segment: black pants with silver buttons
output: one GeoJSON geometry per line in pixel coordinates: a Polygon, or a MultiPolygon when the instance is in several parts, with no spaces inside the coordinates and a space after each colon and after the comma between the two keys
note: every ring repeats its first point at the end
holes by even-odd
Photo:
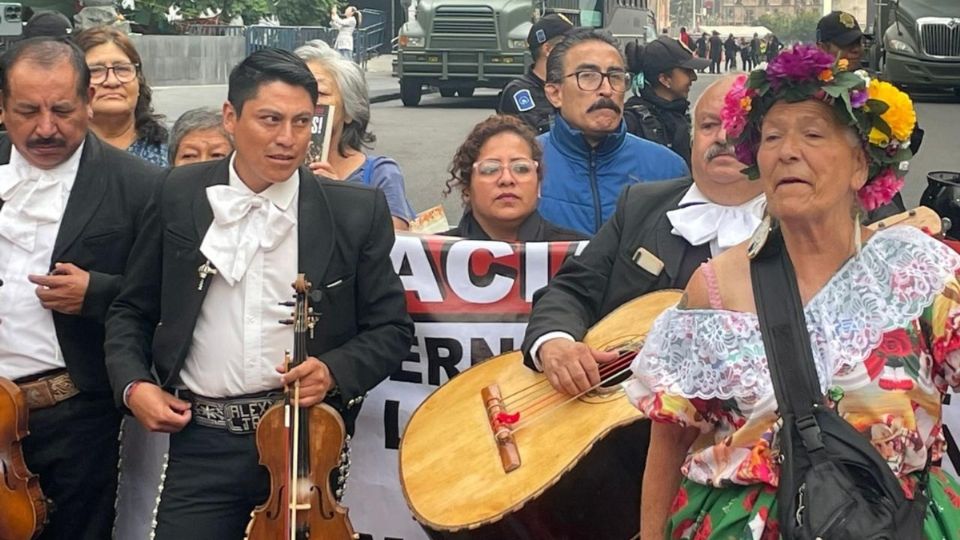
{"type": "Polygon", "coordinates": [[[254,506],[264,503],[269,495],[269,472],[260,465],[254,434],[234,434],[222,429],[205,427],[191,421],[182,431],[171,435],[169,456],[157,515],[156,540],[242,540],[254,506]]]}

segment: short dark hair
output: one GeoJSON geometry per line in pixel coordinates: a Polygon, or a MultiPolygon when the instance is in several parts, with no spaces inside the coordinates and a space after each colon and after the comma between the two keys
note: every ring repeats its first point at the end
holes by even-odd
{"type": "Polygon", "coordinates": [[[316,103],[318,96],[318,88],[316,80],[304,61],[289,51],[272,48],[266,48],[253,52],[232,70],[229,77],[228,100],[234,108],[238,117],[242,112],[243,105],[249,100],[255,97],[261,85],[277,81],[304,88],[311,97],[311,103],[316,103]]]}
{"type": "Polygon", "coordinates": [[[588,28],[578,28],[568,33],[563,40],[552,49],[547,61],[547,83],[561,84],[565,75],[564,68],[565,56],[570,49],[582,43],[592,41],[599,41],[608,44],[618,51],[622,60],[626,63],[618,43],[609,32],[588,28]]]}
{"type": "Polygon", "coordinates": [[[27,61],[37,64],[46,69],[52,69],[62,62],[66,61],[72,66],[76,74],[76,94],[85,103],[89,101],[90,73],[86,63],[84,54],[75,44],[64,38],[36,37],[15,42],[0,57],[0,79],[3,83],[0,88],[3,92],[4,100],[8,99],[10,87],[9,73],[18,62],[27,61]]]}

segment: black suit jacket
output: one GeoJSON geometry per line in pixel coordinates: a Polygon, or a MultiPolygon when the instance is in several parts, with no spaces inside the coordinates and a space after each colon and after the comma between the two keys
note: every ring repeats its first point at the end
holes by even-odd
{"type": "MultiPolygon", "coordinates": [[[[88,134],[85,141],[76,178],[66,205],[50,263],[50,270],[56,262],[71,263],[90,273],[90,279],[80,316],[52,312],[58,340],[70,376],[79,389],[89,392],[106,392],[110,390],[104,365],[103,343],[104,339],[104,322],[108,308],[120,289],[129,252],[143,221],[143,212],[161,169],[103,142],[92,134],[88,134]]],[[[0,140],[0,164],[9,164],[12,144],[4,135],[0,140]]]]}
{"type": "MultiPolygon", "coordinates": [[[[308,353],[321,359],[330,368],[340,393],[326,400],[340,410],[349,428],[360,408],[353,406],[356,399],[391,374],[408,354],[414,328],[406,310],[404,291],[390,259],[394,235],[386,199],[380,191],[344,182],[320,180],[304,167],[300,171],[297,267],[320,293],[310,304],[320,316],[313,338],[308,340],[308,353]]],[[[205,191],[208,186],[228,183],[230,158],[172,169],[162,181],[146,210],[145,227],[135,243],[125,285],[111,309],[107,323],[106,361],[117,404],[123,406],[123,391],[134,380],[153,380],[151,366],[155,367],[161,385],[168,389],[179,382],[179,373],[188,352],[196,322],[211,279],[200,291],[198,269],[206,260],[199,248],[213,217],[205,191]]],[[[223,317],[240,315],[226,312],[223,317]]]]}
{"type": "Polygon", "coordinates": [[[622,304],[636,297],[653,291],[672,288],[683,289],[691,274],[680,267],[689,251],[700,262],[707,260],[710,254],[708,246],[693,247],[681,237],[671,233],[672,226],[665,212],[675,209],[692,183],[689,179],[631,185],[619,198],[616,211],[602,227],[579,256],[568,259],[548,285],[534,295],[534,304],[522,347],[526,366],[535,367],[529,350],[540,336],[553,331],[564,331],[580,341],[591,326],[622,304]],[[657,257],[665,264],[658,276],[639,267],[633,260],[635,252],[642,247],[657,257]]]}
{"type": "MultiPolygon", "coordinates": [[[[693,268],[710,256],[709,246],[692,246],[682,238],[671,233],[672,227],[665,213],[675,208],[691,185],[690,179],[631,185],[621,194],[614,214],[600,229],[580,255],[567,260],[549,284],[535,294],[533,308],[522,348],[526,365],[534,368],[529,349],[539,337],[550,331],[565,331],[580,341],[589,327],[623,303],[645,293],[668,288],[684,288],[693,268]],[[639,267],[632,258],[641,246],[664,262],[664,269],[656,276],[639,267]]],[[[650,433],[650,421],[639,421],[616,429],[597,443],[591,454],[602,457],[604,461],[585,460],[566,475],[563,481],[578,486],[585,496],[594,498],[608,496],[594,480],[605,473],[636,479],[631,489],[622,489],[616,493],[617,502],[591,518],[598,524],[598,538],[630,538],[635,535],[639,517],[624,512],[639,513],[642,482],[650,433]]]]}

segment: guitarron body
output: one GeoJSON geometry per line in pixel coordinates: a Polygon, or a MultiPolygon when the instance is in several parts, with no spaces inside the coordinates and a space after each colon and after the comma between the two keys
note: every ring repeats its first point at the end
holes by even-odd
{"type": "MultiPolygon", "coordinates": [[[[600,390],[572,399],[547,396],[552,404],[525,417],[522,410],[505,446],[495,434],[498,426],[491,426],[490,389],[503,399],[505,419],[517,412],[509,404],[513,395],[517,404],[543,398],[524,397],[534,387],[538,393],[553,392],[544,376],[523,366],[521,352],[509,352],[469,368],[430,395],[412,415],[399,446],[400,472],[404,496],[417,521],[434,539],[588,539],[623,540],[635,537],[639,528],[640,486],[649,438],[649,424],[625,397],[617,378],[600,390]]],[[[680,300],[679,291],[660,291],[637,298],[612,312],[589,331],[583,342],[600,350],[638,351],[655,317],[680,300]]]]}

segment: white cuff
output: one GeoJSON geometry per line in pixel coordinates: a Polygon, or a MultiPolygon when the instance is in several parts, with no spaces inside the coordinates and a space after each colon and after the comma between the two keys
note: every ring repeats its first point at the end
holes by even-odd
{"type": "Polygon", "coordinates": [[[552,331],[554,332],[549,332],[539,337],[530,348],[530,355],[537,370],[542,372],[543,370],[542,365],[538,356],[539,349],[545,342],[555,338],[560,338],[572,341],[576,341],[572,335],[562,331],[552,331]]]}

